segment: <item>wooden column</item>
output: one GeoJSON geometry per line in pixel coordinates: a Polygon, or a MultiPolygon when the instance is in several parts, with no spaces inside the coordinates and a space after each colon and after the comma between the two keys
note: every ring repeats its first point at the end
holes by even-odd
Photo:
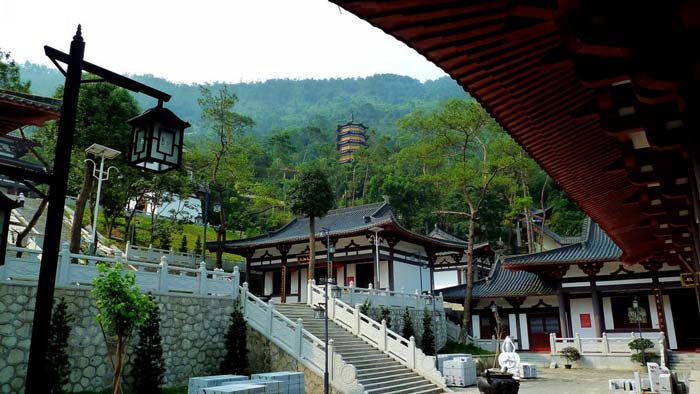
{"type": "Polygon", "coordinates": [[[601,306],[602,306],[600,297],[599,296],[599,292],[595,286],[594,282],[592,280],[592,302],[594,318],[594,325],[596,336],[598,338],[602,337],[603,327],[604,321],[604,317],[601,306]]]}
{"type": "Polygon", "coordinates": [[[289,251],[291,246],[286,244],[283,244],[276,247],[280,253],[282,266],[281,273],[281,303],[286,303],[287,290],[286,286],[287,270],[287,255],[289,251]]]}
{"type": "Polygon", "coordinates": [[[570,333],[568,328],[567,315],[567,310],[568,296],[563,290],[560,283],[557,290],[557,295],[559,303],[558,307],[559,315],[560,326],[562,337],[566,338],[570,337],[570,333]]]}
{"type": "Polygon", "coordinates": [[[668,339],[668,335],[666,323],[665,318],[663,303],[663,298],[661,289],[653,289],[653,293],[656,307],[656,311],[658,318],[659,325],[659,329],[665,334],[665,338],[668,339]]]}
{"type": "MultiPolygon", "coordinates": [[[[298,294],[297,298],[298,302],[301,302],[302,301],[301,297],[302,295],[302,291],[301,270],[302,272],[300,265],[297,269],[297,277],[298,287],[297,285],[298,290],[298,294]]],[[[306,284],[303,285],[306,286],[306,284]]]]}

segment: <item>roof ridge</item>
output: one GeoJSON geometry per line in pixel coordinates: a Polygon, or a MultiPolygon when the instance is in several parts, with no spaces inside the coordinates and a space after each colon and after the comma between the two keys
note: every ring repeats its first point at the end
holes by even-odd
{"type": "Polygon", "coordinates": [[[348,212],[355,210],[359,210],[369,208],[369,207],[377,205],[381,207],[384,203],[385,202],[378,202],[374,203],[366,204],[356,206],[348,207],[338,208],[331,210],[329,210],[327,214],[325,216],[335,215],[336,214],[348,212]]]}

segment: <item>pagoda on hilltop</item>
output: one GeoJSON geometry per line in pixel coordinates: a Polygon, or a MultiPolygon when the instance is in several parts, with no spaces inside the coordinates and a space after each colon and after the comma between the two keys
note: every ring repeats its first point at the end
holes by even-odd
{"type": "Polygon", "coordinates": [[[336,132],[337,145],[337,149],[339,153],[339,163],[343,164],[351,162],[353,159],[353,153],[359,150],[363,146],[368,146],[367,142],[368,138],[367,131],[367,127],[361,123],[354,123],[354,117],[351,113],[351,120],[347,123],[343,125],[338,125],[336,132]]]}

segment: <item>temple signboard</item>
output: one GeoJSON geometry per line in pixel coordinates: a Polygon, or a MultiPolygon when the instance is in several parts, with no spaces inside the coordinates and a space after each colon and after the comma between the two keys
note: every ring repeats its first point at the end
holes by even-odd
{"type": "Polygon", "coordinates": [[[297,263],[301,265],[304,264],[308,264],[310,261],[310,256],[309,254],[305,254],[303,255],[297,255],[297,263]]]}

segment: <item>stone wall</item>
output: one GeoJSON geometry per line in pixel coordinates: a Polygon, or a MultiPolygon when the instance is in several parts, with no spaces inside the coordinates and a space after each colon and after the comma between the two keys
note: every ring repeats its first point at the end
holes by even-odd
{"type": "MultiPolygon", "coordinates": [[[[261,334],[249,327],[247,340],[249,355],[249,365],[251,370],[263,372],[292,371],[303,372],[305,379],[305,394],[323,394],[323,377],[316,374],[306,367],[300,362],[270,341],[261,334]]],[[[337,393],[331,386],[330,393],[337,393]]]]}
{"type": "MultiPolygon", "coordinates": [[[[233,309],[232,299],[183,295],[155,295],[156,301],[160,308],[161,326],[166,374],[166,386],[186,386],[188,377],[215,374],[224,355],[224,335],[229,323],[229,317],[233,309]]],[[[98,309],[87,288],[56,288],[55,299],[64,298],[68,305],[68,311],[74,316],[68,350],[71,364],[70,382],[66,388],[70,391],[98,390],[109,386],[111,379],[111,370],[100,328],[94,319],[98,309]]],[[[36,291],[36,285],[0,284],[0,393],[13,393],[22,391],[26,374],[36,291]]],[[[131,340],[131,351],[135,348],[138,341],[137,336],[131,340]]],[[[130,370],[126,370],[128,384],[130,370]]]]}

